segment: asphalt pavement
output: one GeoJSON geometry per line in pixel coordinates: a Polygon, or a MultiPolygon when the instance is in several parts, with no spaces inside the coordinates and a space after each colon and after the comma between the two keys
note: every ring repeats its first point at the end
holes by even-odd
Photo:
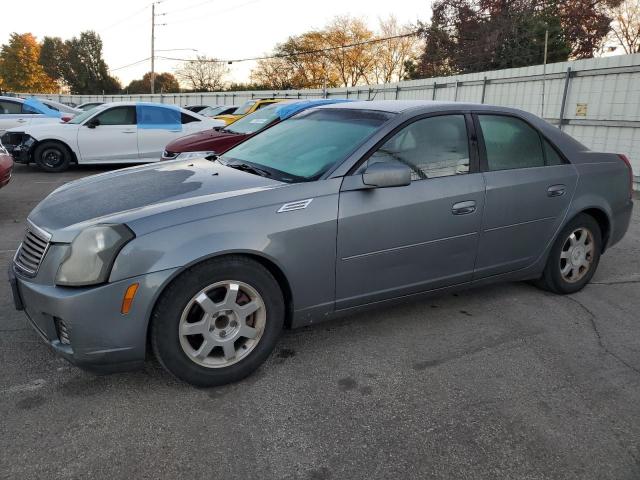
{"type": "MultiPolygon", "coordinates": [[[[526,283],[507,283],[376,310],[284,334],[272,357],[255,373],[240,383],[202,391],[174,380],[152,361],[141,371],[105,376],[86,373],[57,358],[29,327],[22,312],[14,311],[8,282],[0,281],[0,478],[13,479],[281,479],[602,479],[640,479],[640,210],[637,204],[627,237],[603,256],[595,280],[580,293],[563,297],[540,291],[526,283]]],[[[77,168],[63,174],[49,174],[18,164],[12,182],[0,191],[0,269],[5,272],[21,239],[27,213],[51,191],[69,180],[108,170],[104,168],[77,168]]]]}

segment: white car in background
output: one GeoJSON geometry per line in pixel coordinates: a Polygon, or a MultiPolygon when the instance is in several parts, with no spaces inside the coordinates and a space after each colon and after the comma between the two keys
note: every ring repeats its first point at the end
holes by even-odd
{"type": "Polygon", "coordinates": [[[58,123],[65,120],[69,120],[82,112],[82,111],[51,100],[43,99],[37,99],[32,103],[26,100],[22,98],[14,97],[0,96],[0,136],[7,130],[14,127],[25,126],[47,123],[47,124],[58,123]],[[46,113],[39,109],[34,103],[40,103],[53,112],[46,113]]]}
{"type": "Polygon", "coordinates": [[[2,142],[18,163],[27,163],[34,162],[45,171],[58,172],[66,170],[71,163],[86,164],[128,164],[152,162],[158,161],[166,145],[178,137],[201,131],[224,126],[224,121],[204,117],[174,105],[140,102],[115,102],[101,105],[82,113],[65,123],[34,125],[10,129],[2,137],[2,142]]]}

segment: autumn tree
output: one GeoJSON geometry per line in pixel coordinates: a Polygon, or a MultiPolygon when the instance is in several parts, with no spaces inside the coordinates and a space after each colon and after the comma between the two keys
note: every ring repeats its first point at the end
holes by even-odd
{"type": "MultiPolygon", "coordinates": [[[[176,93],[180,92],[180,86],[175,76],[170,73],[166,72],[164,73],[156,74],[154,82],[154,91],[158,93],[176,93]]],[[[151,84],[151,72],[149,72],[144,75],[142,79],[131,81],[125,90],[128,94],[136,94],[149,93],[151,84]]]]}
{"type": "Polygon", "coordinates": [[[42,66],[38,63],[40,54],[40,46],[34,36],[29,33],[22,34],[12,33],[7,44],[3,45],[0,51],[0,78],[2,78],[2,88],[9,91],[35,93],[50,93],[58,91],[58,87],[53,79],[48,76],[42,66]]]}
{"type": "Polygon", "coordinates": [[[381,19],[379,25],[379,37],[390,39],[373,44],[373,49],[374,61],[371,75],[375,83],[388,83],[403,80],[407,73],[407,68],[412,69],[412,60],[417,57],[419,43],[418,38],[412,34],[415,28],[408,25],[400,25],[394,16],[391,16],[385,20],[381,19]]]}
{"type": "Polygon", "coordinates": [[[611,26],[611,31],[609,40],[616,44],[621,46],[626,54],[640,53],[640,0],[623,0],[620,4],[614,7],[609,10],[609,15],[613,20],[611,26]]]}
{"type": "Polygon", "coordinates": [[[225,63],[214,58],[198,55],[195,60],[187,61],[175,72],[177,78],[190,90],[199,92],[218,91],[224,88],[229,70],[225,63]]]}

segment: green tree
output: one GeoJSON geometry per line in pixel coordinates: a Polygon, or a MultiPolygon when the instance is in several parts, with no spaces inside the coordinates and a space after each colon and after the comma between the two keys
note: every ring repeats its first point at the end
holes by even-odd
{"type": "Polygon", "coordinates": [[[92,31],[81,32],[80,37],[74,37],[64,43],[67,57],[63,67],[63,78],[70,87],[72,92],[76,94],[92,94],[101,93],[112,94],[121,92],[121,85],[117,79],[109,75],[107,66],[103,58],[103,43],[98,34],[92,31]]]}
{"type": "Polygon", "coordinates": [[[545,31],[549,31],[548,62],[564,61],[570,58],[589,58],[597,50],[607,34],[611,20],[607,14],[607,9],[612,5],[619,4],[619,0],[438,0],[432,4],[432,22],[427,25],[421,25],[424,41],[424,48],[416,69],[412,74],[413,78],[427,77],[525,66],[539,64],[543,62],[545,31]]]}
{"type": "Polygon", "coordinates": [[[30,33],[20,34],[12,32],[8,43],[2,46],[0,50],[0,75],[2,88],[8,91],[30,93],[48,93],[55,92],[59,89],[54,80],[47,75],[42,66],[38,63],[40,52],[40,46],[34,36],[30,33]]]}
{"type": "MultiPolygon", "coordinates": [[[[173,74],[166,72],[157,74],[155,74],[154,91],[157,93],[180,93],[180,86],[176,78],[173,74]]],[[[127,93],[132,94],[150,93],[151,79],[151,72],[147,72],[141,80],[132,80],[125,89],[127,93]]]]}
{"type": "Polygon", "coordinates": [[[63,40],[59,37],[51,37],[45,36],[40,47],[39,62],[42,66],[46,74],[51,78],[58,81],[64,81],[64,70],[65,65],[68,61],[68,53],[67,48],[63,40]]]}

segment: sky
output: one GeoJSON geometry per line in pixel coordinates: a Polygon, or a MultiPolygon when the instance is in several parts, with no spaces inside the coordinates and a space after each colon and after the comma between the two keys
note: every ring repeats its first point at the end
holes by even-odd
{"type": "MultiPolygon", "coordinates": [[[[156,5],[156,40],[156,55],[178,58],[193,58],[196,54],[225,59],[247,58],[269,53],[276,43],[284,41],[287,37],[322,27],[337,15],[350,15],[363,18],[374,31],[379,18],[385,18],[392,14],[402,23],[414,23],[418,20],[427,20],[430,15],[430,0],[322,0],[318,2],[306,2],[302,0],[165,0],[156,5]],[[179,48],[185,50],[160,51],[179,48]]],[[[150,70],[150,60],[125,68],[119,68],[152,56],[150,52],[151,0],[138,0],[78,1],[22,0],[18,2],[3,2],[3,17],[12,21],[4,22],[0,37],[0,43],[6,43],[11,32],[32,33],[40,40],[45,36],[58,36],[64,39],[70,38],[85,30],[95,30],[101,35],[104,45],[104,57],[113,74],[125,85],[150,70]]],[[[230,81],[248,81],[253,62],[243,62],[230,65],[230,81]]],[[[156,59],[156,72],[174,72],[181,62],[156,59]]]]}

